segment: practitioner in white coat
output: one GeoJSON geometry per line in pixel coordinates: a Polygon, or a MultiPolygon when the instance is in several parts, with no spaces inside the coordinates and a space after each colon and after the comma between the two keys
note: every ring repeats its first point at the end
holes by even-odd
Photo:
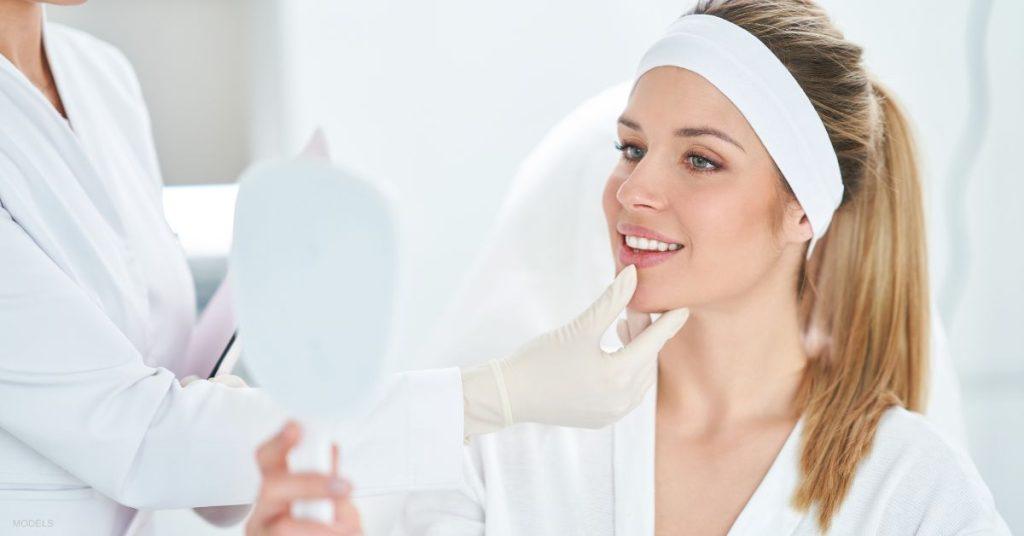
{"type": "MultiPolygon", "coordinates": [[[[958,441],[958,416],[931,421],[923,415],[927,401],[942,400],[946,393],[929,393],[929,310],[921,191],[909,126],[888,91],[872,79],[861,63],[861,49],[841,36],[818,6],[800,0],[700,2],[694,12],[673,24],[643,58],[618,126],[619,159],[604,170],[603,208],[617,271],[639,270],[638,286],[619,337],[626,342],[659,311],[689,305],[690,320],[660,353],[656,385],[638,408],[613,426],[596,431],[527,424],[471,441],[465,460],[467,483],[460,492],[416,492],[408,501],[399,534],[724,534],[815,534],[825,526],[831,534],[1009,534],[990,493],[958,441]]],[[[557,278],[538,273],[522,287],[539,290],[515,297],[536,306],[561,289],[557,278]]],[[[477,349],[503,329],[477,324],[462,347],[477,349]]],[[[599,244],[566,230],[560,242],[582,255],[599,244]]],[[[551,161],[576,148],[564,137],[548,148],[551,161]]],[[[517,264],[502,274],[500,261],[485,276],[526,278],[517,264]]],[[[517,247],[530,230],[503,236],[503,246],[517,247]]],[[[475,318],[477,301],[452,314],[475,318]]],[[[528,198],[557,206],[560,195],[528,198]]]]}
{"type": "MultiPolygon", "coordinates": [[[[184,388],[176,377],[195,320],[193,284],[181,249],[164,219],[161,204],[161,182],[146,109],[132,67],[116,49],[88,35],[47,22],[40,3],[23,0],[0,0],[0,522],[2,527],[44,527],[51,534],[123,534],[139,509],[198,507],[251,503],[260,480],[253,451],[282,424],[285,415],[259,390],[197,380],[184,388]]],[[[419,371],[395,376],[362,436],[345,450],[345,468],[362,493],[400,489],[445,489],[460,483],[464,438],[503,427],[486,401],[498,393],[490,367],[419,371]]],[[[610,323],[630,298],[635,279],[620,277],[579,322],[569,325],[556,336],[509,354],[505,362],[511,377],[536,378],[529,393],[512,386],[521,420],[593,427],[611,423],[638,403],[651,379],[645,371],[661,346],[682,324],[682,315],[671,317],[628,350],[609,357],[598,348],[594,322],[610,323]],[[640,379],[609,398],[602,390],[612,376],[640,379]]]]}

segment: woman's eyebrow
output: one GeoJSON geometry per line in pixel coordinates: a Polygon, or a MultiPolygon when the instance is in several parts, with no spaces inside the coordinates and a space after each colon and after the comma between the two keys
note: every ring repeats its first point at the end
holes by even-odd
{"type": "MultiPolygon", "coordinates": [[[[700,127],[685,127],[677,129],[674,134],[680,137],[696,137],[708,135],[716,137],[732,144],[744,152],[746,151],[741,145],[729,136],[720,130],[706,126],[700,127]]],[[[635,130],[639,132],[643,132],[642,127],[635,121],[625,116],[618,117],[618,123],[628,128],[635,130]]]]}
{"type": "Polygon", "coordinates": [[[716,137],[734,145],[735,146],[745,153],[745,149],[737,142],[720,130],[710,127],[687,127],[681,128],[675,131],[675,136],[686,137],[695,137],[708,135],[716,137]]]}

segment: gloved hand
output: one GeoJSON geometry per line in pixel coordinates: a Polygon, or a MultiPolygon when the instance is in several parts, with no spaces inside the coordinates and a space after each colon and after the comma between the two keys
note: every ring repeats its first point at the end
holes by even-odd
{"type": "Polygon", "coordinates": [[[623,345],[629,344],[631,340],[649,326],[651,325],[651,318],[650,314],[637,312],[627,309],[627,317],[624,319],[619,319],[617,325],[617,335],[623,345]]]}
{"type": "MultiPolygon", "coordinates": [[[[225,384],[230,387],[248,387],[245,381],[241,378],[237,376],[229,374],[224,374],[211,378],[204,378],[204,380],[225,384]]],[[[197,375],[190,375],[180,380],[182,387],[186,387],[193,382],[200,379],[197,375]]]]}
{"type": "Polygon", "coordinates": [[[688,309],[678,309],[666,312],[654,323],[637,332],[623,348],[611,353],[600,349],[600,338],[629,302],[636,288],[636,268],[630,265],[624,268],[600,298],[574,320],[527,343],[510,356],[462,370],[465,405],[465,428],[467,436],[495,431],[515,423],[528,422],[587,428],[600,428],[614,423],[638,405],[656,377],[657,357],[662,346],[682,327],[688,316],[688,309]]]}

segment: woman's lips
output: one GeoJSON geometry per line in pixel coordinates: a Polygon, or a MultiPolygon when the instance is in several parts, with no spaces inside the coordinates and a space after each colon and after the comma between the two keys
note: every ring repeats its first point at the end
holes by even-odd
{"type": "Polygon", "coordinates": [[[673,255],[682,250],[685,246],[673,239],[645,227],[625,222],[620,222],[615,226],[620,236],[618,258],[623,265],[634,264],[638,269],[654,266],[667,260],[673,255]],[[678,249],[664,251],[634,248],[627,244],[626,240],[627,236],[639,237],[656,240],[670,245],[669,247],[678,246],[678,249]]]}
{"type": "Polygon", "coordinates": [[[638,269],[651,267],[661,263],[667,260],[673,255],[678,253],[686,247],[681,245],[680,249],[664,251],[656,251],[635,249],[627,245],[625,241],[625,235],[620,234],[618,257],[623,266],[634,264],[638,269]]]}
{"type": "Polygon", "coordinates": [[[643,237],[656,240],[667,243],[678,243],[678,241],[661,234],[648,228],[633,224],[621,222],[616,225],[616,230],[623,235],[629,235],[643,237]]]}

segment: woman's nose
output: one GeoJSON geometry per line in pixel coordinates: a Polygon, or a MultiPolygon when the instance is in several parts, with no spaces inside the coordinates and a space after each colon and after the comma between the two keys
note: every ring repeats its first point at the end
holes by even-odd
{"type": "Polygon", "coordinates": [[[659,187],[656,173],[644,166],[644,162],[641,162],[620,186],[616,194],[617,199],[623,207],[635,210],[661,210],[666,206],[665,199],[659,187]]]}

